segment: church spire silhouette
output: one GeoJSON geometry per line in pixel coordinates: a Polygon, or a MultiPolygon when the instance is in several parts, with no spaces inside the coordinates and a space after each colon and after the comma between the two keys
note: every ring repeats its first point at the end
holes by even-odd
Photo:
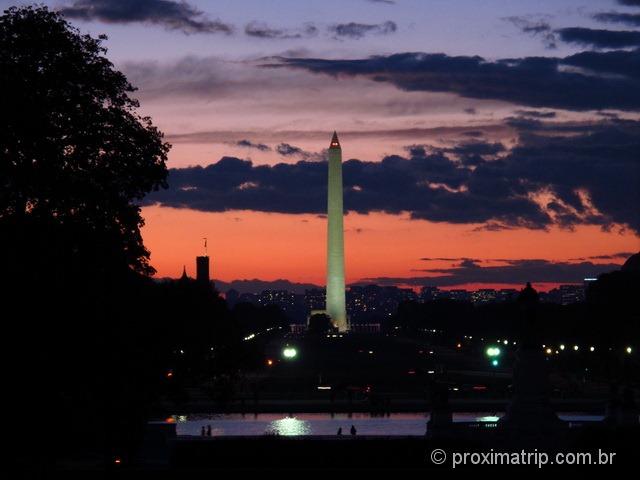
{"type": "Polygon", "coordinates": [[[180,280],[188,280],[189,278],[186,272],[186,267],[187,266],[183,265],[183,269],[182,276],[181,274],[180,280]]]}

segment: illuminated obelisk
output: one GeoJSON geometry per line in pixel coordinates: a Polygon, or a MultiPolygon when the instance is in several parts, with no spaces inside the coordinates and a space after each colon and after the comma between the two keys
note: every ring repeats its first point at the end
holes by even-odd
{"type": "Polygon", "coordinates": [[[341,331],[348,331],[348,326],[345,301],[344,245],[343,226],[343,195],[342,172],[342,159],[341,148],[336,131],[334,132],[329,149],[327,215],[328,219],[327,254],[326,310],[327,314],[331,317],[333,324],[341,331]]]}

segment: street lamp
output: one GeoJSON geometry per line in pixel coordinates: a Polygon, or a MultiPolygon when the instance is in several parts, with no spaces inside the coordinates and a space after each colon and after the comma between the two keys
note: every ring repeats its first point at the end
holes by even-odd
{"type": "Polygon", "coordinates": [[[297,355],[297,349],[293,347],[285,347],[282,352],[283,357],[286,359],[294,359],[297,355]]]}
{"type": "Polygon", "coordinates": [[[501,352],[500,348],[499,347],[491,346],[486,349],[486,355],[489,357],[496,357],[500,356],[501,352]]]}
{"type": "Polygon", "coordinates": [[[487,356],[490,360],[490,362],[493,367],[497,367],[499,364],[499,360],[498,358],[501,354],[501,350],[499,347],[495,346],[491,346],[487,348],[485,352],[487,356]]]}

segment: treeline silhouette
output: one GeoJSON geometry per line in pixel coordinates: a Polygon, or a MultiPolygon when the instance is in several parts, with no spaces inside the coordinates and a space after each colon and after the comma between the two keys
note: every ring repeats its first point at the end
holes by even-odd
{"type": "Polygon", "coordinates": [[[150,191],[166,186],[168,145],[150,119],[137,114],[138,102],[130,96],[135,89],[105,56],[104,39],[81,34],[60,16],[44,7],[9,8],[0,18],[0,240],[3,283],[1,303],[7,361],[5,395],[10,401],[8,409],[18,426],[9,429],[15,453],[12,457],[23,469],[47,469],[58,460],[91,459],[112,465],[115,457],[125,458],[134,452],[154,403],[161,397],[183,398],[182,386],[203,376],[230,375],[258,360],[257,347],[241,340],[247,331],[282,325],[284,320],[272,310],[241,306],[231,311],[213,288],[190,280],[155,282],[149,276],[153,271],[140,232],[143,221],[137,201],[150,191]]]}
{"type": "MultiPolygon", "coordinates": [[[[585,302],[567,305],[541,303],[538,307],[538,335],[547,342],[588,342],[598,345],[626,345],[640,338],[640,303],[637,298],[640,287],[640,272],[635,266],[602,275],[588,287],[585,302]]],[[[396,327],[409,335],[417,335],[424,331],[434,329],[443,332],[450,341],[462,338],[466,335],[493,338],[508,338],[516,340],[521,330],[518,320],[518,306],[516,301],[473,306],[472,303],[445,299],[426,302],[403,302],[385,328],[389,331],[396,331],[396,327]]]]}

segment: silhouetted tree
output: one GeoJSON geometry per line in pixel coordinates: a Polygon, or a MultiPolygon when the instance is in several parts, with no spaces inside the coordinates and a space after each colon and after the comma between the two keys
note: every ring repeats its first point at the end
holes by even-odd
{"type": "Polygon", "coordinates": [[[332,324],[329,316],[325,314],[318,313],[311,316],[309,320],[308,330],[309,334],[316,335],[322,335],[326,334],[334,328],[332,324]]]}
{"type": "Polygon", "coordinates": [[[0,18],[0,258],[7,287],[1,292],[3,309],[12,315],[3,318],[10,349],[11,366],[5,387],[14,406],[11,410],[25,422],[12,439],[20,452],[14,457],[30,468],[50,464],[58,453],[101,448],[107,466],[117,451],[124,452],[136,438],[147,407],[164,380],[165,344],[162,332],[153,324],[158,298],[154,283],[146,275],[153,272],[140,232],[143,222],[137,202],[148,192],[165,186],[168,145],[149,119],[137,113],[138,102],[130,96],[134,90],[123,74],[117,71],[105,56],[104,39],[81,34],[58,14],[43,7],[9,8],[0,18]],[[50,441],[41,442],[44,433],[50,441]]]}
{"type": "MultiPolygon", "coordinates": [[[[2,120],[0,132],[0,219],[3,225],[13,228],[42,223],[49,233],[71,232],[57,248],[72,249],[80,254],[88,249],[95,255],[97,246],[110,252],[109,263],[118,260],[142,273],[150,273],[149,254],[143,245],[139,229],[143,223],[139,207],[132,202],[140,199],[147,193],[164,185],[167,172],[165,163],[169,145],[163,142],[162,135],[152,124],[150,119],[137,114],[138,102],[129,95],[135,90],[104,55],[103,36],[96,39],[81,34],[58,14],[43,7],[12,7],[0,19],[0,88],[2,120]]],[[[29,227],[24,233],[38,233],[29,227]]]]}

